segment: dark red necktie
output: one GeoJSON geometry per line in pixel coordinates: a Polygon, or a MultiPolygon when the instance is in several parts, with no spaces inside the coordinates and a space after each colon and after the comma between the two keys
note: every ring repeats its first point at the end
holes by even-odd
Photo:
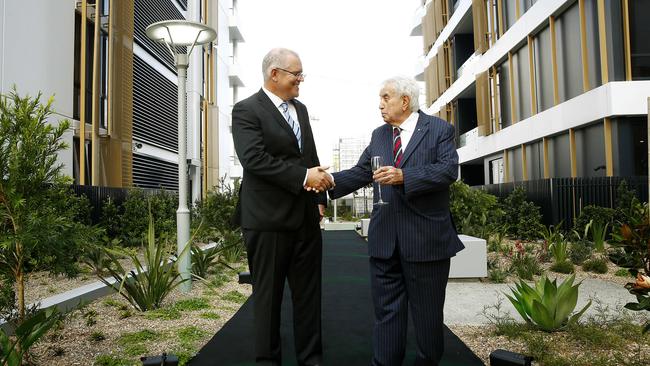
{"type": "Polygon", "coordinates": [[[400,133],[401,129],[398,127],[393,127],[393,157],[394,167],[398,167],[400,163],[402,158],[403,152],[400,133]]]}

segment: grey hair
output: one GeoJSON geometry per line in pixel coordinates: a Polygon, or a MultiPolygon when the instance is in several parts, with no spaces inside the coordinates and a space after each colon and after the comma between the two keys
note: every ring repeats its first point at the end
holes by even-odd
{"type": "Polygon", "coordinates": [[[386,87],[390,87],[394,89],[395,93],[401,97],[404,96],[408,96],[410,100],[410,106],[411,112],[417,112],[419,109],[419,102],[420,88],[416,81],[411,78],[404,77],[400,76],[396,76],[385,80],[382,84],[382,89],[386,87]]]}
{"type": "Polygon", "coordinates": [[[292,55],[299,59],[298,54],[291,50],[284,48],[274,48],[267,53],[263,59],[262,66],[263,77],[265,82],[270,78],[271,70],[275,68],[287,68],[286,61],[287,56],[292,55]]]}

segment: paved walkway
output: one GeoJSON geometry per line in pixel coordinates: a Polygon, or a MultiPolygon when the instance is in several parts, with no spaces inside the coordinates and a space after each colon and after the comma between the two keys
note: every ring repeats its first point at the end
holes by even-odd
{"type": "MultiPolygon", "coordinates": [[[[501,297],[502,303],[501,310],[508,313],[517,320],[522,320],[504,293],[511,293],[509,287],[515,284],[500,284],[484,283],[476,281],[456,281],[452,280],[448,283],[445,307],[445,323],[449,325],[478,325],[487,323],[487,319],[481,314],[484,306],[495,305],[501,297]]],[[[625,303],[635,300],[633,296],[624,288],[620,285],[598,279],[585,279],[580,287],[578,303],[575,309],[580,310],[590,299],[599,299],[603,306],[609,306],[609,311],[613,312],[628,311],[622,308],[625,303]]],[[[595,314],[595,301],[584,315],[595,314]]],[[[558,284],[562,281],[558,279],[558,284]]]]}

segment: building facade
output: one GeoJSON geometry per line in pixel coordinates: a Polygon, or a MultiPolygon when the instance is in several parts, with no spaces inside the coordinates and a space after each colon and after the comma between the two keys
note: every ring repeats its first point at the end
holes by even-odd
{"type": "MultiPolygon", "coordinates": [[[[334,171],[340,171],[349,169],[355,166],[362,155],[365,149],[370,144],[370,136],[364,136],[362,137],[343,137],[339,139],[338,145],[334,148],[333,155],[333,165],[334,171]]],[[[372,200],[373,194],[372,185],[368,186],[348,195],[343,198],[345,204],[351,208],[354,216],[358,216],[369,215],[372,210],[372,200]]]]}
{"type": "Polygon", "coordinates": [[[647,127],[648,111],[647,100],[650,95],[650,23],[646,20],[650,15],[650,2],[634,0],[430,0],[421,2],[422,21],[415,24],[412,35],[421,35],[424,41],[422,78],[426,84],[426,109],[456,126],[461,178],[470,185],[478,185],[561,177],[627,176],[646,175],[648,170],[647,127]]]}
{"type": "Polygon", "coordinates": [[[172,56],[165,45],[150,40],[145,34],[146,27],[153,22],[174,19],[185,19],[210,25],[217,30],[218,38],[212,44],[194,48],[190,60],[187,82],[187,153],[192,200],[198,199],[223,176],[229,173],[229,139],[230,111],[237,86],[243,85],[238,76],[234,82],[229,70],[235,61],[236,42],[243,41],[236,18],[233,1],[183,0],[131,0],[125,1],[103,0],[27,0],[23,1],[3,1],[1,6],[0,83],[3,93],[8,93],[15,84],[19,93],[34,95],[41,91],[45,98],[55,95],[54,114],[51,124],[67,118],[73,125],[64,138],[70,148],[59,153],[59,161],[64,164],[64,173],[74,178],[76,184],[100,186],[160,188],[178,190],[178,95],[177,76],[172,56]]]}

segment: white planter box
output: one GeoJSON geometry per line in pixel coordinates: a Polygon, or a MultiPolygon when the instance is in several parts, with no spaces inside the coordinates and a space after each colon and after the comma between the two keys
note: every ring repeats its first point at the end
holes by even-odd
{"type": "Polygon", "coordinates": [[[487,277],[487,253],[486,240],[465,235],[459,235],[459,237],[465,246],[465,249],[461,251],[454,257],[452,257],[449,278],[478,278],[487,277]]]}

